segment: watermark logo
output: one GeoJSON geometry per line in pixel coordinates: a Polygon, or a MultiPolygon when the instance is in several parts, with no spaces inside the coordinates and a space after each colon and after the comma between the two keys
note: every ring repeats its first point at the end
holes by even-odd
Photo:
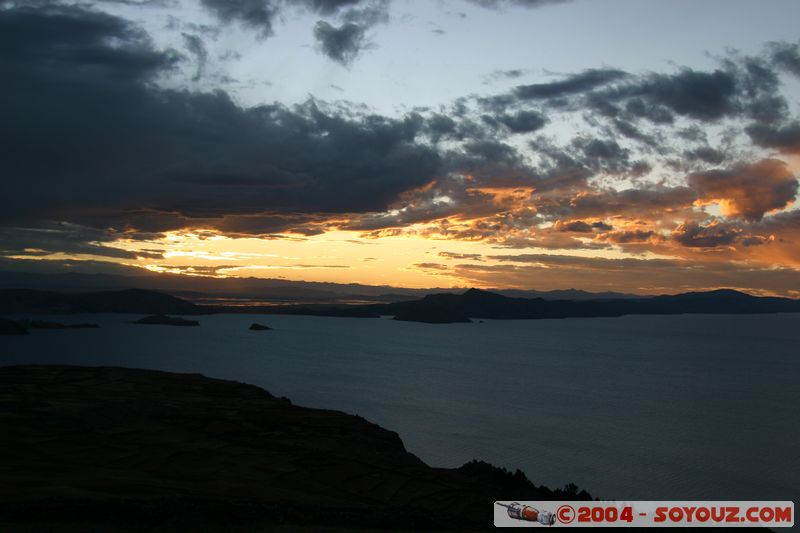
{"type": "Polygon", "coordinates": [[[566,501],[543,501],[505,502],[497,501],[494,505],[494,526],[499,527],[736,527],[794,527],[794,503],[790,501],[640,501],[618,502],[566,501]]]}
{"type": "MultiPolygon", "coordinates": [[[[554,514],[548,511],[529,505],[525,505],[515,502],[508,504],[500,502],[495,502],[495,504],[505,508],[507,514],[510,519],[528,522],[535,522],[543,525],[552,526],[556,522],[556,518],[554,514]]],[[[497,524],[495,519],[495,526],[497,524]]]]}

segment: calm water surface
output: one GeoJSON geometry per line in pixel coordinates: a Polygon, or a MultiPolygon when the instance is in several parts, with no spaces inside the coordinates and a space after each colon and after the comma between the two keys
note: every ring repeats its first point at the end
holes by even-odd
{"type": "Polygon", "coordinates": [[[124,323],[138,316],[92,315],[52,317],[63,322],[97,322],[100,330],[36,331],[25,337],[0,337],[0,364],[44,363],[125,366],[197,373],[256,384],[299,404],[356,413],[399,433],[409,450],[433,466],[453,467],[475,458],[523,471],[536,483],[557,486],[573,481],[598,496],[621,499],[763,499],[800,500],[800,314],[726,316],[696,315],[550,320],[490,321],[471,324],[432,325],[377,319],[228,315],[200,317],[201,327],[142,326],[124,323]],[[248,332],[251,322],[268,323],[275,331],[248,332]]]}

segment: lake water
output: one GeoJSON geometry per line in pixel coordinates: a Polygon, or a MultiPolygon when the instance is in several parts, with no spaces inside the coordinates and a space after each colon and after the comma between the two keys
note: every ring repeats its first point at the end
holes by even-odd
{"type": "Polygon", "coordinates": [[[353,412],[399,433],[407,449],[433,466],[454,467],[475,458],[525,472],[534,483],[557,487],[573,481],[596,496],[619,499],[800,500],[800,314],[723,316],[699,315],[547,320],[491,321],[470,324],[432,325],[378,319],[229,315],[199,317],[201,327],[142,326],[124,323],[140,316],[100,315],[52,317],[63,322],[97,322],[100,330],[35,331],[24,337],[0,337],[0,364],[46,363],[137,367],[202,374],[256,384],[302,405],[353,412]],[[246,330],[253,321],[270,325],[275,331],[255,332],[246,330]]]}

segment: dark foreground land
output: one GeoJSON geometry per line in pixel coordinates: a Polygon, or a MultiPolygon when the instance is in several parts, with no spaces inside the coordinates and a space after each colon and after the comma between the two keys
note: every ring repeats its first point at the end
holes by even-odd
{"type": "Polygon", "coordinates": [[[521,472],[513,474],[476,461],[455,469],[433,469],[405,450],[398,435],[360,418],[340,412],[299,407],[254,386],[202,377],[136,369],[53,366],[0,367],[0,530],[5,531],[267,531],[315,531],[333,529],[483,529],[491,526],[494,500],[577,499],[589,497],[572,486],[556,491],[532,485],[521,472]]]}

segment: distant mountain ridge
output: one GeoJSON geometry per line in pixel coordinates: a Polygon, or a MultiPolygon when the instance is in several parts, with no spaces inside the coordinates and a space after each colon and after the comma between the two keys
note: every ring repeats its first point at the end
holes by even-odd
{"type": "MultiPolygon", "coordinates": [[[[258,278],[217,278],[145,272],[134,275],[110,274],[16,272],[0,270],[0,289],[30,289],[67,292],[111,291],[135,288],[163,292],[197,303],[213,304],[217,299],[233,301],[240,299],[242,304],[259,303],[345,303],[349,301],[388,303],[421,298],[430,293],[461,293],[467,288],[435,288],[419,289],[357,284],[345,284],[258,278]]],[[[594,293],[576,289],[546,291],[496,288],[489,291],[512,297],[578,300],[638,298],[638,295],[615,292],[594,293]]]]}
{"type": "Polygon", "coordinates": [[[578,289],[570,289],[543,291],[533,290],[510,289],[486,289],[486,291],[496,293],[505,296],[515,298],[541,298],[547,300],[584,300],[633,299],[647,297],[640,295],[627,293],[608,291],[595,293],[578,289]]]}
{"type": "Polygon", "coordinates": [[[9,314],[64,314],[87,313],[131,313],[154,314],[175,314],[192,315],[205,313],[207,310],[192,303],[167,294],[140,289],[129,289],[117,291],[101,291],[81,293],[68,293],[27,289],[0,289],[0,313],[9,314]]]}
{"type": "Polygon", "coordinates": [[[281,314],[363,318],[376,318],[380,316],[394,316],[397,320],[436,323],[469,322],[471,318],[482,319],[526,319],[612,317],[641,314],[662,315],[695,313],[728,314],[800,312],[800,300],[772,297],[758,297],[727,289],[712,291],[622,299],[573,300],[546,300],[542,298],[514,298],[479,289],[470,289],[460,294],[446,293],[429,294],[420,299],[399,301],[389,304],[343,305],[323,305],[221,306],[197,305],[177,297],[153,291],[134,289],[80,293],[64,293],[26,289],[0,289],[0,314],[136,313],[152,315],[190,315],[222,313],[281,314]]]}
{"type": "Polygon", "coordinates": [[[133,288],[163,292],[196,302],[211,301],[217,298],[288,302],[332,302],[354,298],[374,301],[389,302],[406,298],[420,298],[430,291],[443,292],[449,289],[410,289],[382,286],[296,281],[248,277],[244,278],[218,278],[175,274],[142,272],[134,275],[70,273],[48,273],[0,271],[0,289],[29,289],[70,292],[113,291],[133,288]]]}

